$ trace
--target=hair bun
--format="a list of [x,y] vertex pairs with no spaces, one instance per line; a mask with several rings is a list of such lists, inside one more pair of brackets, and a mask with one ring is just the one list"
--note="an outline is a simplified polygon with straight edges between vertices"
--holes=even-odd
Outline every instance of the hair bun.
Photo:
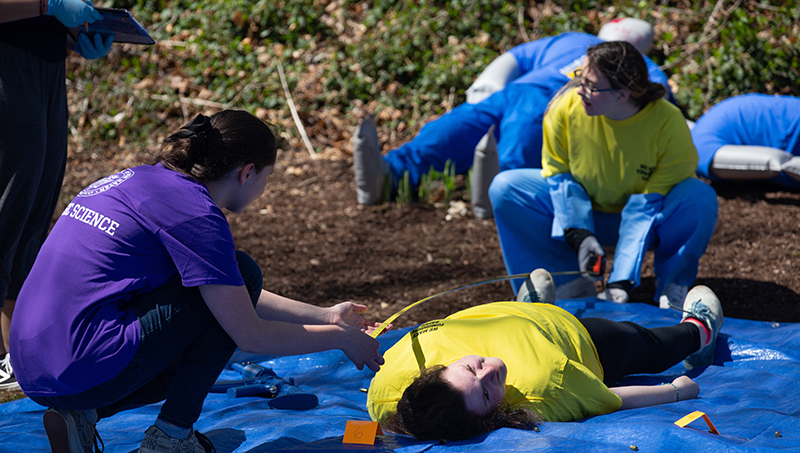
[[213,131],[214,129],[209,118],[199,113],[192,121],[181,127],[181,130],[171,136],[182,140],[187,138],[191,140],[191,144],[187,152],[188,155],[195,156],[199,153],[204,153],[207,146],[208,133]]

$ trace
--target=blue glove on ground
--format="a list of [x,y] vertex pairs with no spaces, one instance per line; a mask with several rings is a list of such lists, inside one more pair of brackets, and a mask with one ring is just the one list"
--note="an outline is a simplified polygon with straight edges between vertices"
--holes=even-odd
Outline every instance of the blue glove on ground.
[[113,43],[114,34],[112,33],[104,37],[101,33],[94,33],[92,38],[90,39],[88,35],[84,33],[78,34],[78,41],[74,45],[74,50],[86,59],[96,59],[101,57],[108,53]]
[[103,18],[102,14],[95,9],[91,0],[57,0],[48,0],[47,15],[55,16],[58,20],[68,28],[75,27],[88,23],[92,23]]

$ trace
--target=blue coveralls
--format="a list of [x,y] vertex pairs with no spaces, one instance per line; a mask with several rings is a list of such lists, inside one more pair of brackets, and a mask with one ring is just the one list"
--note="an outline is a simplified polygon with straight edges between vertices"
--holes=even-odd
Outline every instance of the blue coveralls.
[[[603,41],[586,33],[565,33],[518,46],[510,50],[517,60],[522,75],[504,88],[478,104],[462,104],[441,117],[426,124],[413,140],[388,153],[385,157],[389,165],[393,180],[398,181],[407,170],[412,187],[418,186],[422,175],[428,173],[431,167],[442,172],[448,159],[454,163],[456,173],[466,173],[473,163],[474,149],[486,132],[495,125],[500,171],[517,168],[541,168],[542,123],[547,105],[554,94],[569,81],[573,71],[579,67],[588,48]],[[654,62],[645,57],[649,70],[651,80],[667,85],[667,77]]]
[[[570,174],[555,175],[549,184],[538,169],[517,169],[499,173],[490,186],[490,195],[504,259],[509,274],[526,273],[538,268],[544,268],[551,272],[576,271],[578,267],[576,254],[554,230],[555,211],[552,198],[569,205],[574,209],[561,208],[560,212],[569,212],[583,222],[561,219],[555,223],[562,225],[575,225],[593,231],[603,247],[615,247],[613,268],[607,281],[632,281],[636,287],[640,284],[642,263],[647,249],[654,249],[654,271],[658,279],[655,301],[670,282],[689,287],[696,278],[699,258],[703,255],[716,225],[718,208],[716,194],[710,186],[696,178],[689,178],[679,183],[665,196],[658,194],[633,194],[621,214],[592,211],[591,202],[584,190],[571,190]],[[576,275],[554,276],[556,286],[576,278]],[[551,197],[551,188],[562,191],[563,196]],[[516,294],[522,282],[514,280],[512,285]]]
[[[800,156],[800,98],[789,96],[778,96],[759,94],[748,94],[730,98],[718,103],[699,118],[691,132],[699,157],[697,175],[713,180],[721,179],[710,174],[709,169],[713,158],[718,149],[725,145],[765,146],[780,149],[795,156]],[[795,190],[800,189],[800,183],[783,173],[769,179],[773,182]]]

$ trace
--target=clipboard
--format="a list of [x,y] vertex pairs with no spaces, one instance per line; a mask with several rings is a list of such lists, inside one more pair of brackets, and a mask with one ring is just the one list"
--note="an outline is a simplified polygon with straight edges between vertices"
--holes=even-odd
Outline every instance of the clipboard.
[[[127,43],[149,45],[155,44],[155,42],[144,27],[132,16],[128,10],[112,8],[99,8],[94,8],[103,15],[103,19],[88,25],[88,33],[94,33],[98,32],[107,34],[113,31],[114,37],[114,43]],[[85,25],[79,25],[81,26],[68,28],[68,31],[73,40],[77,42],[78,34],[87,32]]]

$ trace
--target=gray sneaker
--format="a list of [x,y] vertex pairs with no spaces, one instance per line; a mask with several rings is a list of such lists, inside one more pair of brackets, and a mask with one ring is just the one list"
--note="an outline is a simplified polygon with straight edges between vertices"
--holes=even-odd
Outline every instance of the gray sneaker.
[[145,433],[146,435],[137,453],[203,453],[216,452],[210,440],[204,435],[196,431],[192,432],[187,439],[178,439],[170,437],[154,425],[151,425]]
[[540,268],[533,271],[525,281],[518,292],[516,300],[520,302],[526,302],[547,303],[552,304],[555,300],[555,286],[552,277],[548,271]]
[[69,410],[58,408],[50,408],[44,413],[43,423],[50,445],[52,453],[89,453],[100,452],[104,451],[104,445],[96,430],[96,423],[88,419],[82,411]]
[[688,318],[693,318],[698,320],[708,327],[711,337],[707,344],[702,347],[696,352],[688,356],[684,361],[685,368],[690,369],[697,367],[710,365],[713,363],[716,341],[718,335],[724,321],[724,318],[721,305],[716,295],[710,288],[701,285],[693,288],[689,291],[683,305],[683,311],[682,322]]
[[359,123],[352,137],[355,180],[358,203],[364,205],[373,205],[383,201],[384,189],[386,183],[392,180],[386,177],[389,175],[389,166],[381,154],[378,139],[376,124],[371,116],[366,116]]
[[6,353],[2,360],[0,358],[0,391],[11,391],[20,390],[20,386],[15,378],[12,365],[10,359],[10,354]]

